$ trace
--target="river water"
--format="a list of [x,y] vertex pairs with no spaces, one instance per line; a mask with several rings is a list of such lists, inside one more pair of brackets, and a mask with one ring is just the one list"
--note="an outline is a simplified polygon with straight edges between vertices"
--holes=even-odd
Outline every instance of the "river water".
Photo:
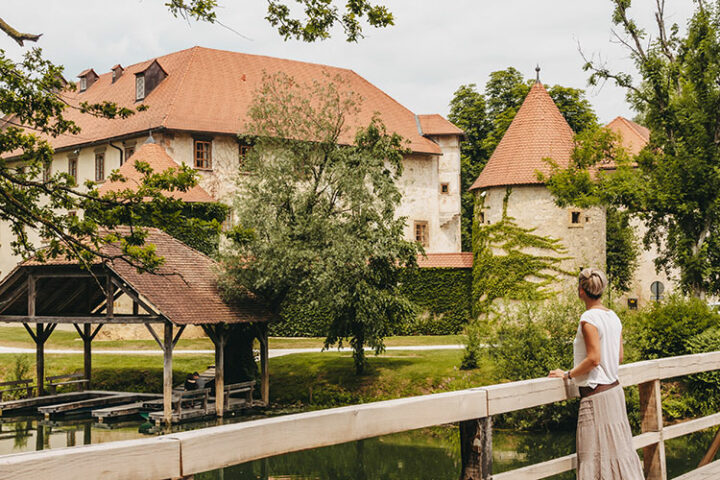
[[[460,460],[457,427],[446,426],[407,432],[329,447],[287,454],[196,475],[195,480],[457,480],[460,467]],[[149,437],[147,433],[140,433],[148,426],[136,421],[100,425],[89,419],[78,419],[59,422],[44,421],[38,417],[0,417],[0,455],[19,452]],[[497,473],[572,453],[574,449],[574,432],[532,433],[509,432],[495,429],[493,439],[493,472]],[[669,479],[695,468],[712,441],[715,431],[703,431],[666,442]],[[558,480],[574,479],[573,472],[551,478]],[[201,428],[208,423],[186,424],[182,429]],[[240,421],[248,419],[241,417],[225,421]]]

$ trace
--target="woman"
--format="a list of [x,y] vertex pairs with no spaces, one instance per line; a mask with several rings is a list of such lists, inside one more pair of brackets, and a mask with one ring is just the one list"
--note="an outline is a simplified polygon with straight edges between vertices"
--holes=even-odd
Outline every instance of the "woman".
[[643,480],[644,476],[638,456],[632,446],[632,436],[627,416],[624,393],[618,378],[619,365],[623,360],[622,326],[619,318],[613,311],[603,306],[600,299],[608,281],[601,270],[587,268],[579,274],[578,296],[586,304],[586,311],[582,314],[574,342],[574,366],[570,371],[552,370],[548,376],[571,380],[579,387],[581,399],[578,418],[577,433],[578,480]]

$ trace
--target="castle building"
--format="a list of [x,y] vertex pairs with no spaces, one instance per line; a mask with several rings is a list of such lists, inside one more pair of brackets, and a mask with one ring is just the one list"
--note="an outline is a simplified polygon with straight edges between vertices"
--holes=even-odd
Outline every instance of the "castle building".
[[537,172],[549,173],[550,168],[545,159],[551,159],[563,168],[568,166],[574,146],[574,133],[540,81],[536,81],[531,89],[508,129],[480,174],[470,189],[481,198],[474,215],[478,224],[491,224],[502,220],[504,204],[507,195],[507,215],[515,220],[522,227],[535,229],[535,234],[560,240],[565,251],[560,267],[567,271],[575,272],[584,267],[593,266],[605,269],[605,242],[606,222],[604,209],[597,207],[588,209],[564,208],[557,206],[551,193],[538,178]]
[[[69,108],[63,114],[81,128],[81,132],[47,139],[54,148],[55,155],[47,174],[63,171],[74,175],[79,186],[89,179],[103,185],[111,171],[119,168],[131,157],[140,160],[153,159],[151,166],[184,163],[195,168],[200,177],[196,200],[205,196],[231,205],[236,176],[249,146],[240,141],[238,135],[244,133],[248,109],[265,76],[283,72],[301,84],[339,80],[340,87],[353,92],[363,98],[358,115],[346,119],[348,128],[340,143],[352,144],[357,129],[368,125],[376,111],[389,132],[395,132],[407,140],[410,153],[404,157],[402,177],[397,181],[403,197],[396,214],[407,218],[405,235],[407,239],[420,241],[429,253],[460,252],[460,142],[463,132],[440,115],[417,115],[351,70],[316,64],[198,47],[194,47],[125,67],[117,64],[107,72],[99,74],[90,68],[78,75],[77,91],[64,93],[64,98],[71,106],[108,101],[131,109],[143,104],[148,108],[122,120],[104,119],[81,113],[79,109]],[[8,224],[0,226],[0,275],[6,274],[19,260],[10,250],[11,233]],[[150,134],[157,146],[140,153],[140,149]]]
[[[569,165],[574,147],[574,133],[540,81],[536,81],[504,136],[481,173],[470,189],[479,197],[478,207],[474,213],[478,224],[492,224],[502,219],[504,202],[507,194],[507,214],[515,219],[519,226],[534,229],[535,234],[559,240],[566,250],[561,267],[568,272],[578,272],[582,267],[606,268],[606,213],[603,207],[584,209],[574,207],[564,208],[557,206],[551,193],[538,178],[538,172],[549,175],[550,169],[546,159],[550,159],[563,169]],[[641,247],[638,263],[630,289],[620,300],[633,308],[658,298],[651,292],[651,285],[660,283],[666,295],[675,288],[674,282],[665,273],[655,273],[654,260],[657,256],[656,248],[645,249]],[[618,117],[605,126],[619,135],[622,146],[632,155],[636,155],[649,141],[649,130],[623,117]],[[634,218],[631,223],[640,239],[646,229],[640,220]],[[601,168],[612,171],[613,164]],[[575,281],[570,278],[568,284]]]

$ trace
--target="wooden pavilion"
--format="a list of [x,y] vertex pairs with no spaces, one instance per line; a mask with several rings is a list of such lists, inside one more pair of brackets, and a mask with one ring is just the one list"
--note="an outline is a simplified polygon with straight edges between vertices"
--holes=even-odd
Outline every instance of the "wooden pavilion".
[[[217,264],[210,258],[157,229],[149,229],[147,243],[155,245],[157,254],[165,259],[163,265],[153,273],[142,272],[123,259],[93,263],[89,266],[64,258],[49,259],[43,262],[33,259],[20,263],[0,283],[0,322],[22,323],[36,344],[37,396],[44,395],[44,345],[57,325],[61,323],[74,325],[84,343],[84,378],[91,382],[91,344],[101,327],[107,324],[144,324],[163,351],[163,418],[169,424],[171,416],[173,350],[187,325],[200,325],[215,345],[215,387],[217,392],[224,392],[224,358],[228,324],[247,323],[255,325],[260,343],[261,393],[262,401],[267,405],[269,393],[267,322],[271,316],[250,294],[243,303],[228,303],[221,297],[217,282]],[[223,416],[225,395],[220,394],[215,398],[217,415]],[[111,254],[120,252],[115,245],[102,247]],[[116,308],[117,304],[126,304],[127,308]],[[118,301],[122,297],[130,301]]]

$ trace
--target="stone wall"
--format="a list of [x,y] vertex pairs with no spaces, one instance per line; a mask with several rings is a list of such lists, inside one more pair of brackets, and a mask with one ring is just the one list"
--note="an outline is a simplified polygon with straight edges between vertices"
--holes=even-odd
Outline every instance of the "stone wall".
[[[562,268],[574,274],[582,268],[591,266],[604,269],[606,264],[605,250],[606,240],[605,212],[603,208],[593,208],[584,210],[573,208],[561,208],[556,205],[550,192],[542,185],[522,185],[513,187],[508,202],[508,215],[516,220],[517,224],[525,228],[535,228],[534,233],[541,236],[559,239],[566,250],[565,256],[569,258],[561,263]],[[484,205],[482,216],[487,225],[501,220],[503,212],[503,201],[506,194],[506,187],[493,187],[485,190]],[[578,212],[579,223],[572,224],[572,212]],[[575,282],[575,277],[568,277],[568,285]],[[548,254],[545,252],[529,252],[536,254]],[[482,213],[476,212],[476,216]]]

